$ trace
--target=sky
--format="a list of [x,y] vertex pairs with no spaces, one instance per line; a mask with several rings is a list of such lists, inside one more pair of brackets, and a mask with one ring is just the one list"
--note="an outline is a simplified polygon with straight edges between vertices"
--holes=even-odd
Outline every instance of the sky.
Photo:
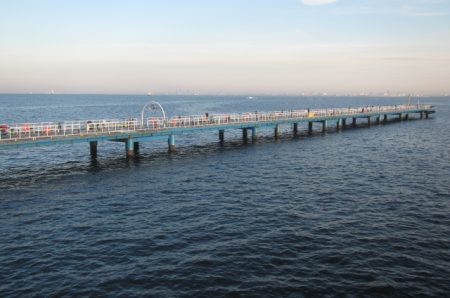
[[363,93],[450,94],[450,0],[194,0],[0,0],[0,93],[47,93],[53,90],[58,93],[138,93],[261,94],[296,94],[316,92],[334,94]]

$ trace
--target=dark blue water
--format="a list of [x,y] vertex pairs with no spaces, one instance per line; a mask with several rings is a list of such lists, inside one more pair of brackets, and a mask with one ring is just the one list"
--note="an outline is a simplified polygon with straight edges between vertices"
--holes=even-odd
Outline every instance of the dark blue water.
[[[450,291],[450,101],[446,98],[422,98],[421,102],[435,104],[437,112],[431,119],[394,122],[379,126],[351,128],[336,133],[331,125],[326,134],[292,136],[291,127],[285,127],[282,139],[275,142],[272,130],[260,130],[258,142],[242,142],[240,131],[226,131],[224,144],[219,144],[216,132],[177,137],[177,153],[168,155],[166,141],[142,143],[139,157],[126,160],[123,144],[99,143],[98,159],[90,159],[88,144],[62,145],[0,152],[0,296],[141,296],[174,297],[178,296],[213,297],[217,296],[244,297],[278,296],[285,297],[318,296],[447,296]],[[43,95],[0,95],[0,122],[39,121],[137,117],[148,98],[143,96]],[[242,111],[405,103],[406,99],[368,98],[330,98],[258,97],[252,100],[241,97],[162,96],[157,98],[171,115]]]

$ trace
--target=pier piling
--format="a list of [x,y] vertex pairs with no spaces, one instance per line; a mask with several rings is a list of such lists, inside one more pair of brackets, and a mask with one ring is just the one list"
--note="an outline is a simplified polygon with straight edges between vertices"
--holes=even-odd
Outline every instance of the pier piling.
[[280,135],[280,128],[278,124],[276,125],[275,126],[274,131],[274,135],[275,139],[279,139]]
[[355,127],[356,127],[356,118],[352,118],[352,126]]
[[293,134],[296,135],[298,134],[298,123],[294,123],[293,126]]
[[175,137],[172,133],[170,136],[169,134],[168,143],[168,152],[170,153],[175,152],[176,147],[175,146]]
[[247,140],[248,134],[247,129],[245,128],[243,129],[242,130],[242,136],[244,140]]
[[253,141],[257,140],[257,131],[256,127],[252,127],[251,129],[252,135],[252,139]]
[[308,134],[311,135],[312,134],[313,126],[313,122],[308,122]]
[[224,130],[219,130],[219,138],[220,142],[223,142],[224,140]]
[[126,156],[129,157],[133,157],[134,155],[134,142],[132,138],[128,138],[125,143],[126,149]]
[[98,141],[91,141],[89,142],[90,144],[90,151],[91,157],[97,157],[97,149]]
[[327,129],[327,121],[325,120],[326,121],[322,121],[322,132],[325,133]]

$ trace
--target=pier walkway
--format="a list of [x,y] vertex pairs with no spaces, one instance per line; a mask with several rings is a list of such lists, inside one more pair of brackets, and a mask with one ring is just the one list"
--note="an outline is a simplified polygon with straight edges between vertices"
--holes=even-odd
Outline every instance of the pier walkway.
[[[365,119],[369,125],[374,121],[378,124],[388,121],[389,117],[394,117],[400,120],[408,120],[411,114],[416,114],[421,118],[427,118],[436,111],[432,106],[423,104],[359,107],[355,108],[307,109],[289,110],[266,112],[257,112],[234,114],[212,114],[166,117],[163,109],[158,103],[152,102],[144,107],[141,118],[92,120],[10,124],[0,124],[0,149],[9,149],[25,147],[75,143],[80,142],[89,142],[91,155],[96,155],[98,141],[117,141],[125,143],[126,156],[133,156],[139,149],[139,142],[163,138],[168,140],[168,148],[169,152],[175,151],[175,135],[211,130],[219,131],[219,141],[224,141],[224,132],[228,129],[241,129],[244,137],[246,139],[250,130],[252,139],[257,139],[257,129],[264,127],[273,127],[275,139],[280,136],[280,126],[289,124],[297,135],[299,123],[308,123],[308,132],[312,133],[314,123],[320,123],[323,133],[327,130],[328,123],[335,123],[337,129],[344,128],[348,125],[356,126],[358,119]],[[144,117],[145,109],[154,111],[159,109],[162,115]]]

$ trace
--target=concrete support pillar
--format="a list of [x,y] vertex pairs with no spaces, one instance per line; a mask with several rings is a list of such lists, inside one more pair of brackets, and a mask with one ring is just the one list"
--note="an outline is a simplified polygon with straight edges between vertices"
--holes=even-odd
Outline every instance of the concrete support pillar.
[[356,118],[352,118],[352,126],[355,127],[356,127]]
[[322,132],[325,133],[327,129],[327,121],[325,120],[326,121],[322,121]]
[[126,156],[129,157],[133,157],[134,155],[134,142],[132,138],[128,138],[126,141]]
[[399,115],[399,121],[402,121],[403,119],[401,112]]
[[312,134],[313,126],[313,122],[308,122],[308,134],[311,135]]
[[293,126],[293,134],[296,135],[298,134],[298,123],[294,123]]
[[168,151],[169,153],[174,152],[175,152],[176,147],[175,144],[175,138],[173,134],[171,134],[170,136],[169,134],[168,143]]
[[420,119],[423,119],[423,112],[420,112]]
[[339,130],[340,130],[340,126],[341,120],[337,120],[336,125],[336,129]]
[[242,133],[244,141],[245,140],[247,140],[248,134],[248,133],[246,128],[244,128],[243,130],[242,128]]
[[139,142],[134,142],[134,146],[133,148],[135,155],[139,154],[139,144],[140,146]]
[[388,120],[388,116],[386,113],[383,117],[383,121],[385,124]]
[[405,114],[405,118],[404,116],[405,120],[409,120],[409,114],[407,114],[409,113]]
[[428,119],[429,117],[429,113],[427,112],[425,112],[425,118]]
[[220,142],[223,142],[224,140],[224,130],[219,130],[219,138]]
[[376,124],[379,125],[380,123],[380,116],[377,116],[376,119]]
[[97,157],[97,148],[98,142],[96,141],[90,141],[90,151],[91,157]]
[[369,128],[371,125],[371,117],[367,117],[368,123]]
[[343,118],[342,121],[342,127],[345,128],[346,126],[346,118]]
[[256,127],[252,127],[254,128],[251,128],[252,135],[252,139],[253,141],[257,140],[257,131]]
[[280,128],[278,124],[277,124],[274,129],[274,135],[275,139],[278,139],[280,136]]

